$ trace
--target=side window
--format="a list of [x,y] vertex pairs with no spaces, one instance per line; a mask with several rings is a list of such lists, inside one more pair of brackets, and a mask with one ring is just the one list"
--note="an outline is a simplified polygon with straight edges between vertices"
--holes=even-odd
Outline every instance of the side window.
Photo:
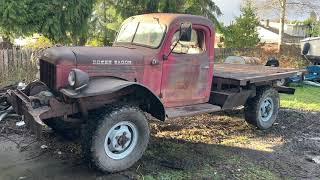
[[191,41],[179,41],[177,45],[174,48],[174,46],[177,42],[179,40],[180,32],[178,31],[175,33],[172,39],[171,44],[171,49],[173,49],[173,53],[180,54],[200,54],[204,52],[205,50],[205,36],[203,31],[193,29],[192,32]]

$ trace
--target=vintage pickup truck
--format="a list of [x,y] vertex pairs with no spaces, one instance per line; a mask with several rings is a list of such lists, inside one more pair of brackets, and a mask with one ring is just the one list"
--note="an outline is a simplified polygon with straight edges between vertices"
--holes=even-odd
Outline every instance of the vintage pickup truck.
[[[159,14],[140,15],[131,17],[124,22],[112,47],[54,47],[46,50],[40,60],[40,80],[29,84],[24,90],[9,90],[6,96],[7,100],[18,114],[23,115],[30,129],[40,137],[42,127],[47,125],[58,131],[81,132],[81,137],[83,144],[83,152],[93,165],[103,172],[116,172],[124,170],[130,167],[140,159],[148,145],[150,132],[146,113],[163,122],[168,118],[214,112],[224,110],[230,110],[244,105],[244,117],[247,122],[263,130],[270,128],[276,120],[279,109],[279,93],[294,94],[294,89],[276,86],[276,80],[290,77],[297,74],[299,70],[285,69],[255,65],[215,64],[214,44],[215,34],[214,24],[208,19],[203,17],[183,14]],[[70,125],[74,128],[65,128]]]

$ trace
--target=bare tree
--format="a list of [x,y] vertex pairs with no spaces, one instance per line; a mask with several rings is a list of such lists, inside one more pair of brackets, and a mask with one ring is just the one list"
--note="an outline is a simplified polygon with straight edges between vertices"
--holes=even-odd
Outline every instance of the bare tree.
[[[257,7],[260,12],[269,13],[273,12],[280,16],[279,38],[279,49],[282,44],[283,44],[284,28],[285,23],[287,14],[289,10],[294,12],[296,13],[300,13],[313,12],[311,11],[318,12],[320,9],[320,0],[256,0],[257,2]],[[319,13],[318,16],[320,15]]]

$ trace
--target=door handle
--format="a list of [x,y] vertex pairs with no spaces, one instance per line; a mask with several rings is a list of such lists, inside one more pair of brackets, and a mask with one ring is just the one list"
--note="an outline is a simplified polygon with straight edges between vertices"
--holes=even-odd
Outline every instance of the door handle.
[[154,59],[151,61],[151,65],[158,65],[159,63],[160,62],[156,59]]

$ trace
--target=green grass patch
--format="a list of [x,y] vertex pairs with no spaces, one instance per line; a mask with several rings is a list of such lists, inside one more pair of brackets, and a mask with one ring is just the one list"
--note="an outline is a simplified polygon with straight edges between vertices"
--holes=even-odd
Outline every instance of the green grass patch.
[[[246,179],[265,180],[275,180],[280,179],[280,177],[266,168],[258,165],[247,160],[246,158],[238,156],[233,156],[233,157],[227,160],[226,162],[227,168],[228,166],[231,170],[232,174],[232,179]],[[238,172],[236,173],[233,172]]]
[[222,179],[222,178],[214,168],[208,165],[204,165],[203,167],[199,167],[198,169],[193,169],[181,171],[177,170],[165,170],[161,171],[154,175],[149,175],[145,176],[142,178],[140,179],[149,180],[179,180],[198,179]]
[[296,91],[295,95],[291,95],[281,94],[281,107],[286,108],[302,110],[309,111],[320,111],[320,88],[306,85],[292,85],[296,90]]

